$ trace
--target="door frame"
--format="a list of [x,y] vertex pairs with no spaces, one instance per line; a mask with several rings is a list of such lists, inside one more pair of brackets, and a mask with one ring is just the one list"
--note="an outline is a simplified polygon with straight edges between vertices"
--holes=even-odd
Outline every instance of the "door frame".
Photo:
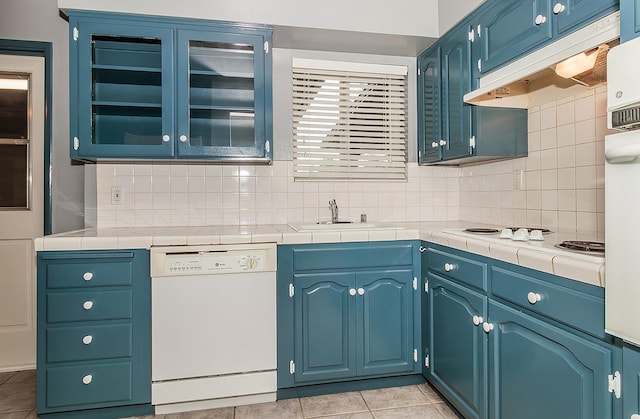
[[52,124],[51,111],[52,113],[52,53],[53,47],[51,42],[30,41],[18,40],[0,39],[0,54],[7,55],[32,56],[44,58],[44,67],[45,72],[44,87],[45,94],[44,101],[45,111],[44,132],[44,181],[43,234],[48,235],[52,233],[52,180],[51,176],[52,150],[51,146]]

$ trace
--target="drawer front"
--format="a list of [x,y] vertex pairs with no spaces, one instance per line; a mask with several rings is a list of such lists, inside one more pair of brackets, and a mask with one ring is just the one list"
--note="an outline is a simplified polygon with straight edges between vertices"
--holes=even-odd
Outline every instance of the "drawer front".
[[46,404],[49,408],[85,405],[100,403],[111,403],[120,405],[132,400],[132,365],[129,361],[120,363],[90,364],[74,366],[47,368],[46,385]]
[[403,266],[409,266],[413,264],[413,245],[408,243],[392,244],[381,244],[374,246],[366,246],[362,244],[353,244],[346,243],[340,244],[301,246],[293,249],[293,271],[308,270],[326,270],[380,267]]
[[122,286],[131,285],[133,276],[132,260],[126,260],[120,259],[111,261],[103,259],[81,259],[75,260],[73,259],[59,263],[49,263],[46,267],[46,280],[47,288],[95,287],[110,286]]
[[46,356],[47,362],[79,361],[123,357],[132,357],[132,323],[125,324],[67,327],[55,327],[47,328],[46,335],[47,339],[46,348]]
[[513,303],[521,307],[548,317],[601,338],[605,337],[604,330],[604,299],[599,297],[568,288],[530,276],[497,267],[492,267],[492,281],[491,290],[493,295]]
[[84,291],[79,292],[51,293],[47,293],[47,323],[101,320],[131,319],[133,310],[132,305],[132,290],[118,290],[116,291],[96,291],[92,292]]
[[467,284],[482,290],[487,290],[487,265],[486,263],[471,259],[451,252],[443,251],[433,248],[428,248],[428,266],[430,270],[446,277],[453,279],[458,282]]

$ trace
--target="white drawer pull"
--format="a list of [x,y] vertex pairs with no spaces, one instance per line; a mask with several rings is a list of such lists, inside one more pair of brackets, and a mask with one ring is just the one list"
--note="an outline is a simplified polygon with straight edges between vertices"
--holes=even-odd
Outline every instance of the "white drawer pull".
[[485,333],[488,333],[494,329],[494,325],[492,323],[488,323],[486,322],[484,323],[483,324],[483,329]]
[[83,279],[86,281],[91,281],[93,277],[93,273],[89,272],[85,272],[83,275]]
[[356,290],[354,288],[350,288],[352,289],[349,289],[349,295],[351,296],[355,296],[356,294]]
[[365,291],[364,288],[358,288],[357,292],[359,293],[357,294],[361,296],[364,295]]
[[179,140],[184,143],[187,141],[187,136],[183,134],[184,135],[180,135]]
[[93,337],[90,335],[85,335],[82,340],[83,344],[88,345],[92,343]]
[[479,326],[483,321],[483,318],[479,316],[475,315],[474,315],[472,319],[473,323],[475,326]]
[[93,306],[93,302],[91,301],[85,301],[83,304],[83,308],[86,310],[91,310]]
[[162,141],[165,142],[169,142],[171,138],[170,137],[170,136],[166,134],[162,136]]
[[93,378],[92,375],[89,374],[85,376],[82,379],[83,384],[87,385],[91,383]]
[[455,265],[450,263],[445,263],[444,268],[445,271],[448,272],[449,272],[455,269]]
[[528,302],[533,305],[540,301],[541,301],[542,298],[540,294],[532,292],[529,292],[527,295]]

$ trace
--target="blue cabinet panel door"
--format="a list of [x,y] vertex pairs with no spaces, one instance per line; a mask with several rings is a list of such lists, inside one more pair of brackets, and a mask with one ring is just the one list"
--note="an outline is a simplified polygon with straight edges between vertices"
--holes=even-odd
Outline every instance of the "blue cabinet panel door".
[[439,142],[444,139],[443,134],[443,123],[441,67],[441,47],[436,47],[426,54],[422,55],[418,58],[418,64],[420,73],[418,79],[418,139],[419,163],[422,164],[439,161],[442,157],[442,148]]
[[621,24],[620,42],[624,42],[640,36],[640,0],[620,0]]

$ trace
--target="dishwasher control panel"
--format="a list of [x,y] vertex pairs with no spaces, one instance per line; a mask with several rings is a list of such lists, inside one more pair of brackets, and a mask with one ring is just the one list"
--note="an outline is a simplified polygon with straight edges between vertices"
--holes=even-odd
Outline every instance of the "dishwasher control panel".
[[248,244],[246,245],[192,246],[182,246],[152,247],[151,252],[151,276],[175,276],[253,272],[276,271],[276,244]]

